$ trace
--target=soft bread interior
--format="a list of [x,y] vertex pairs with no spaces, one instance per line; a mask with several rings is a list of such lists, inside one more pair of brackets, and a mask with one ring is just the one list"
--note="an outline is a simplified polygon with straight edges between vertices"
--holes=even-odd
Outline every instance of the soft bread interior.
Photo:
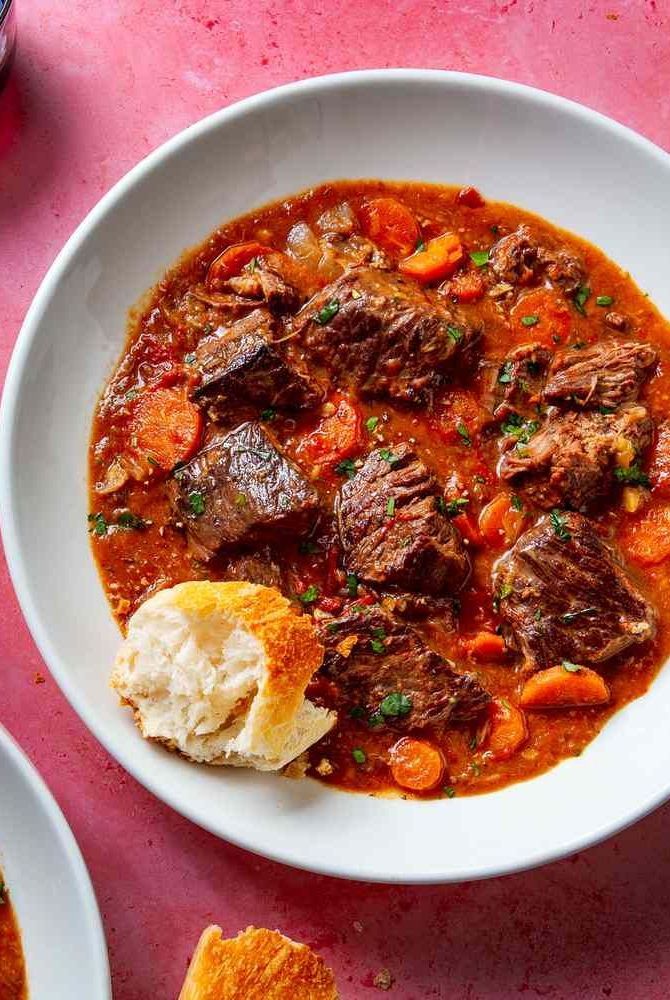
[[279,769],[322,737],[334,725],[334,714],[311,704],[303,698],[306,685],[324,655],[309,618],[297,615],[287,600],[274,589],[239,582],[215,583],[200,580],[164,590],[146,601],[130,619],[127,635],[116,658],[111,682],[126,703],[134,708],[137,723],[144,737],[159,740],[198,762],[250,766],[264,770]]

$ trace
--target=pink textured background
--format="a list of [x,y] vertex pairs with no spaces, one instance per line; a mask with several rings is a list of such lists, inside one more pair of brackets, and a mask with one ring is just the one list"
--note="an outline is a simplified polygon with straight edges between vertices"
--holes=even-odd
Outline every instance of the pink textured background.
[[[230,935],[251,922],[280,929],[317,947],[338,974],[344,1000],[380,995],[371,983],[375,972],[387,966],[397,978],[391,996],[404,1000],[435,997],[465,1000],[516,997],[658,999],[670,996],[670,807],[599,848],[535,872],[486,883],[440,888],[388,888],[344,883],[300,873],[256,858],[207,835],[160,804],[123,772],[91,738],[60,695],[29,639],[4,568],[0,572],[1,719],[40,768],[72,825],[90,869],[104,917],[117,1000],[175,998],[192,947],[206,922],[217,920]],[[58,248],[104,191],[150,150],[191,122],[231,101],[290,80],[350,68],[398,66],[453,68],[520,80],[583,101],[670,148],[670,16],[665,0],[459,0],[330,0],[107,0],[18,0],[20,51],[11,85],[0,98],[0,369],[3,373],[27,305]]]

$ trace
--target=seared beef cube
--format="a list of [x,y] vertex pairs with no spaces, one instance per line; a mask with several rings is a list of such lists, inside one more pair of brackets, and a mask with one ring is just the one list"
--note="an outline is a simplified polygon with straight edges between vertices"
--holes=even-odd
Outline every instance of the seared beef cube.
[[457,624],[457,609],[456,602],[450,598],[406,592],[395,594],[389,594],[384,597],[381,603],[384,609],[394,617],[404,621],[417,622],[431,618],[450,631],[456,630]]
[[[340,617],[319,623],[319,633],[326,650],[322,671],[339,683],[351,705],[395,727],[409,730],[443,727],[451,723],[474,719],[491,699],[473,674],[458,674],[452,664],[430,649],[414,629],[395,620],[378,606],[354,606]],[[390,694],[405,695],[412,707],[404,701],[400,713],[389,715],[379,708]]]
[[231,581],[242,581],[282,590],[283,580],[281,568],[275,561],[269,548],[266,548],[237,556],[228,561],[222,573],[222,578]]
[[241,403],[255,404],[261,407],[274,407],[294,409],[313,406],[321,399],[321,393],[311,379],[283,354],[273,342],[274,322],[266,311],[256,310],[248,316],[234,323],[225,335],[203,341],[195,351],[195,365],[200,375],[200,382],[192,393],[192,398],[207,407],[216,419]]
[[585,273],[581,263],[567,251],[540,248],[540,261],[544,269],[544,275],[550,280],[552,284],[561,288],[569,298],[573,298],[585,281]]
[[479,335],[435,295],[402,276],[371,267],[352,267],[324,289],[304,307],[296,319],[293,329],[300,337],[307,354],[317,363],[326,366],[338,382],[353,382],[366,396],[390,398],[407,402],[423,403],[430,399],[431,393],[449,374],[462,365]]
[[499,367],[494,387],[494,415],[498,418],[504,418],[514,411],[523,411],[533,404],[539,401],[551,356],[551,352],[540,343],[523,344],[510,352]]
[[283,254],[272,251],[254,261],[238,276],[227,279],[222,286],[224,290],[231,290],[238,295],[264,301],[272,313],[279,315],[296,312],[304,298],[304,292],[299,287],[289,259]]
[[656,613],[630,578],[619,557],[600,537],[589,520],[576,513],[552,514],[543,517],[519,538],[513,547],[496,564],[493,575],[493,588],[510,642],[523,654],[529,667],[540,669],[566,661],[582,664],[598,664],[633,646],[652,639],[656,629]]
[[614,408],[637,399],[642,385],[658,361],[658,352],[649,344],[614,338],[601,341],[582,349],[564,349],[557,353],[550,368],[548,381],[544,391],[544,398],[551,403],[570,403],[589,408]]
[[176,518],[185,525],[191,548],[206,559],[223,549],[239,545],[252,545],[307,532],[314,523],[319,502],[317,494],[294,465],[283,456],[264,429],[258,423],[248,422],[227,434],[217,433],[191,461],[176,473],[169,487],[169,493]]
[[516,230],[500,239],[490,249],[488,262],[490,269],[498,280],[514,286],[525,286],[534,282],[541,268],[539,257],[539,248],[527,227],[522,225]]
[[510,483],[540,507],[547,508],[562,506],[585,511],[606,494],[615,482],[615,468],[633,465],[650,442],[652,426],[646,408],[632,404],[623,407],[614,414],[603,414],[596,411],[569,413],[551,417],[542,429],[527,441],[516,443],[508,437],[498,471],[501,479]]
[[436,594],[458,591],[469,575],[470,563],[458,531],[440,508],[441,491],[433,476],[408,445],[401,444],[391,449],[381,449],[371,453],[358,473],[342,486],[334,504],[346,569],[367,582]]

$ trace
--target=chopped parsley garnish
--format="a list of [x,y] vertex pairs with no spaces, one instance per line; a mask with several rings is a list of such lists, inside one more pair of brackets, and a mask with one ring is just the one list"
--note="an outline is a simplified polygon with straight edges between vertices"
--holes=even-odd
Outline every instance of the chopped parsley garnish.
[[380,704],[379,709],[382,716],[389,718],[402,717],[407,715],[412,710],[412,701],[408,696],[401,692],[393,692],[385,697]]
[[607,307],[611,306],[614,302],[613,296],[608,295],[599,295],[596,299],[596,305],[603,307]]
[[332,299],[315,315],[314,319],[318,324],[323,326],[329,323],[339,311],[340,307],[339,303],[336,299]]
[[461,438],[466,446],[469,447],[473,444],[472,443],[469,432],[466,426],[463,422],[460,422],[456,428],[458,434]]
[[425,244],[421,236],[418,237],[415,247],[414,252],[417,253],[421,252],[425,250]]
[[370,641],[370,645],[373,651],[378,654],[383,654],[386,650],[384,639],[387,637],[383,628],[374,628],[372,631],[372,637]]
[[562,514],[559,509],[555,508],[550,512],[550,522],[555,534],[560,540],[565,542],[570,541],[572,537],[571,534],[567,528],[565,518]]
[[386,513],[388,517],[393,517],[395,514],[395,510],[396,502],[395,498],[391,497],[387,500],[386,509]]
[[608,407],[602,405],[598,407],[598,413],[605,415],[609,415],[615,412],[615,407]]
[[306,604],[315,602],[319,595],[319,588],[315,585],[311,584],[299,597],[300,601]]
[[513,586],[508,583],[502,585],[498,594],[498,599],[503,600],[510,596],[513,592]]
[[510,384],[513,380],[512,370],[513,370],[512,362],[508,362],[503,363],[498,376],[498,383],[503,384]]
[[441,496],[438,500],[438,509],[449,517],[455,517],[462,513],[465,508],[470,502],[469,498],[464,497],[456,498],[446,501]]
[[542,612],[540,608],[537,608],[534,614],[534,620],[537,622],[541,621],[542,617]]
[[370,728],[377,728],[384,724],[384,718],[379,711],[374,711],[370,716],[368,720],[368,724]]
[[352,751],[352,756],[355,762],[359,765],[365,764],[367,758],[365,752],[362,748],[354,748]]
[[463,338],[464,334],[462,330],[458,327],[450,324],[447,328],[448,335],[455,343],[459,343]]
[[276,415],[276,410],[270,407],[261,411],[260,415],[260,419],[265,422],[269,422],[273,421]]
[[489,251],[488,250],[484,251],[479,251],[471,252],[469,256],[472,261],[476,266],[481,268],[488,264],[489,260]]
[[639,485],[649,487],[650,483],[648,475],[641,469],[638,463],[636,463],[627,468],[619,467],[614,470],[615,477],[619,482],[631,485]]
[[492,224],[489,228],[493,235],[498,235],[500,231],[500,227],[496,224]]
[[99,537],[106,535],[108,528],[108,524],[103,513],[93,513],[88,515],[87,519],[90,525],[89,531],[96,536]]
[[536,315],[526,315],[521,318],[521,324],[527,327],[531,327],[537,325],[539,322],[539,317]]
[[518,497],[515,493],[511,498],[510,502],[512,509],[519,512],[523,511],[523,504],[519,496]]
[[399,461],[399,457],[393,453],[390,449],[384,448],[379,450],[379,456],[391,466]]
[[234,504],[238,507],[242,507],[246,505],[247,501],[247,497],[244,493],[238,492],[235,497]]
[[200,492],[195,491],[188,494],[188,500],[191,511],[195,516],[201,516],[205,511],[205,500],[204,495]]
[[196,358],[196,354],[193,352],[189,352],[191,353],[186,354],[184,358],[185,363],[189,364],[193,364],[194,363]]
[[581,667],[578,665],[567,660],[562,660],[562,666],[564,670],[570,673],[576,673],[580,671]]
[[526,421],[517,413],[512,412],[501,425],[501,432],[505,435],[511,435],[517,439],[517,446],[527,444],[531,438],[539,428],[539,422],[534,420]]
[[344,476],[350,479],[356,475],[356,465],[352,459],[344,459],[337,464],[334,471],[339,475]]
[[446,786],[443,790],[444,794],[447,798],[452,799],[456,794],[455,788],[451,786]]
[[376,430],[379,421],[379,417],[375,416],[370,416],[366,421],[366,427],[369,432],[372,433]]
[[348,573],[346,579],[346,587],[348,595],[352,597],[356,597],[358,593],[358,587],[359,583],[358,579],[356,575],[352,573]]
[[591,294],[590,288],[585,285],[580,286],[575,294],[573,299],[575,307],[580,314],[585,316],[586,312],[584,307]]
[[142,530],[146,528],[147,522],[141,517],[135,514],[129,510],[125,510],[120,513],[117,519],[117,524],[121,527],[128,530]]

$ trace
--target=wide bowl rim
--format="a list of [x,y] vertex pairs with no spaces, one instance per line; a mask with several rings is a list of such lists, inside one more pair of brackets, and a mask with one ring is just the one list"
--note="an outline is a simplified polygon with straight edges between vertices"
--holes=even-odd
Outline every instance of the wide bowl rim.
[[179,795],[153,781],[151,775],[134,766],[132,747],[120,748],[84,704],[83,698],[51,640],[35,607],[16,528],[16,511],[13,498],[11,457],[17,405],[26,362],[51,296],[83,243],[131,188],[173,155],[205,133],[217,129],[239,117],[290,99],[294,94],[317,94],[351,86],[386,83],[439,83],[495,93],[570,114],[600,128],[633,145],[669,170],[670,155],[644,136],[589,107],[544,90],[490,76],[452,71],[396,68],[360,70],[308,78],[255,94],[210,114],[181,131],[154,150],[126,173],[93,207],[66,242],[45,275],[24,318],[8,367],[0,411],[0,525],[10,575],[25,621],[43,659],[74,710],[106,750],[151,793],[196,824],[235,845],[272,860],[325,875],[374,882],[406,884],[443,883],[481,879],[528,870],[593,846],[641,819],[670,798],[670,783],[626,814],[582,835],[537,851],[506,867],[476,865],[459,873],[399,875],[391,871],[371,872],[351,858],[340,864],[336,859],[305,862],[294,850],[261,848],[246,837],[231,835],[180,801]]

